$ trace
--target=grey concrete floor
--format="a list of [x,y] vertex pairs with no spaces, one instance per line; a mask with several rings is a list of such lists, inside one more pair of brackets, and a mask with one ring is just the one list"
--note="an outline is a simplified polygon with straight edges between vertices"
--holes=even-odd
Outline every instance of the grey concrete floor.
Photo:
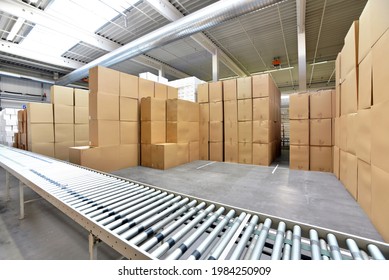
[[[201,161],[197,161],[164,171],[141,167],[130,168],[114,172],[114,174],[182,193],[251,210],[281,217],[382,241],[382,239],[363,211],[332,173],[294,171],[287,168],[287,158],[282,157],[270,167]],[[5,171],[0,168],[0,259],[88,259],[88,232],[28,188],[25,191],[25,201],[32,200],[25,205],[26,217],[22,220],[18,219],[19,212],[17,179],[11,178],[11,201],[7,202],[5,198]],[[106,245],[100,244],[98,251],[98,259],[120,259],[119,255]]]

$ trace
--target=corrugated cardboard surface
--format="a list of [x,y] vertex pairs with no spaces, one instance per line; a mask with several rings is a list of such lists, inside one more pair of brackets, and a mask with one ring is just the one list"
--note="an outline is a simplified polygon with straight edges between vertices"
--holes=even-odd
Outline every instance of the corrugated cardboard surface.
[[212,102],[219,102],[223,101],[223,86],[222,81],[217,81],[219,82],[213,82],[209,83],[209,101]]
[[168,86],[168,99],[177,99],[178,97],[178,89],[170,86]]
[[255,143],[260,143],[267,144],[275,140],[274,137],[274,125],[273,121],[270,121],[267,120],[263,121],[253,121],[252,124],[252,142]]
[[290,169],[305,170],[309,171],[309,146],[300,146],[290,145],[290,163],[289,165]]
[[239,163],[248,164],[252,164],[253,162],[253,157],[252,159],[253,151],[253,146],[252,142],[246,142],[242,143],[238,143],[238,161]]
[[141,99],[147,97],[154,97],[154,82],[152,81],[141,78],[138,79],[139,85],[139,91],[138,95],[139,99]]
[[370,164],[358,159],[358,202],[370,218],[371,218],[371,209],[372,197],[371,176],[371,168]]
[[74,107],[74,123],[77,124],[85,124],[89,123],[89,108],[87,107]]
[[270,75],[268,74],[264,74],[260,75],[256,75],[252,76],[252,92],[253,98],[263,97],[267,97],[272,94],[276,89],[276,87]]
[[273,111],[272,106],[275,106],[270,101],[269,97],[264,97],[260,98],[254,98],[253,101],[253,120],[274,120],[274,116],[272,113]]
[[75,140],[74,129],[74,124],[55,124],[54,127],[55,138],[55,142],[71,142]]
[[137,99],[136,99],[124,97],[120,97],[120,117],[119,115],[120,121],[138,121],[139,119],[139,112],[138,114],[139,104]]
[[273,142],[267,144],[252,143],[252,163],[257,165],[261,165],[268,166],[271,164],[274,154],[275,143]]
[[[389,47],[389,30],[385,32],[385,33],[372,48],[372,53],[373,75],[373,104],[378,104],[385,101],[389,100],[389,85],[388,81],[389,77],[387,69],[387,66],[389,62],[389,58],[387,54]],[[387,14],[385,17],[388,18]],[[381,2],[386,2],[385,0]]]
[[223,102],[211,102],[209,106],[210,106],[210,121],[223,121]]
[[54,152],[55,158],[67,161],[69,160],[69,148],[74,146],[74,141],[70,141],[68,142],[59,142],[55,143],[54,150]]
[[167,115],[166,117],[167,121],[178,121],[197,122],[200,120],[199,113],[199,104],[197,103],[192,102],[184,100],[176,99],[172,100],[167,100],[166,103],[166,107]]
[[309,145],[309,141],[310,129],[309,131],[310,121],[308,120],[290,120],[290,145],[300,145],[307,146]]
[[152,167],[151,149],[151,144],[141,144],[141,166],[148,167]]
[[189,142],[189,162],[195,161],[200,159],[199,148],[199,141]]
[[209,122],[210,120],[209,103],[202,103],[200,104],[199,105],[199,116],[200,122]]
[[199,84],[197,88],[197,94],[198,102],[201,103],[209,103],[209,92],[208,83],[203,83],[205,84]]
[[331,119],[311,119],[310,122],[310,145],[317,146],[331,146],[332,144],[332,135],[331,137],[332,130],[331,125],[332,127],[332,123]]
[[238,142],[229,141],[224,143],[224,161],[227,162],[232,162],[237,163],[239,158],[238,151]]
[[[223,103],[224,109],[224,122],[237,122],[238,120],[238,101],[236,100],[227,100],[229,101],[224,101],[224,105]],[[250,111],[252,110],[251,108]]]
[[115,146],[120,144],[120,130],[119,121],[105,120],[90,120],[89,125],[89,134],[91,145],[96,147],[103,146]]
[[223,140],[223,122],[216,122],[212,121],[208,124],[210,125],[209,140],[212,142],[222,142]]
[[344,46],[342,49],[341,54],[342,52],[341,59],[341,77],[344,78],[351,70],[352,69],[357,67],[358,63],[358,45],[359,39],[358,35],[359,25],[358,21],[354,21],[346,35],[344,41]]
[[372,138],[371,147],[371,164],[385,171],[385,172],[389,172],[389,109],[389,101],[375,105],[372,106],[371,117],[371,140]]
[[162,99],[166,100],[167,98],[167,85],[166,85],[159,83],[155,83],[154,96],[156,98]]
[[314,171],[331,172],[332,172],[332,165],[333,161],[332,156],[332,147],[322,147],[310,146],[310,170]]
[[75,88],[74,91],[74,105],[77,107],[88,107],[89,105],[89,90],[84,90]]
[[125,97],[137,99],[139,98],[139,91],[138,78],[139,77],[120,72],[120,95],[121,97]]
[[120,122],[120,144],[138,144],[139,142],[139,123],[137,122],[126,122],[122,121],[124,122]]
[[[150,144],[165,143],[167,138],[167,134],[169,134],[169,122],[167,123],[164,121],[141,121],[141,143],[144,144]],[[176,142],[174,141],[169,141],[168,139],[168,142]]]
[[347,189],[356,201],[358,198],[358,187],[357,189],[358,181],[358,160],[356,156],[352,154],[348,153],[347,154],[347,168],[346,183],[345,185]]
[[53,123],[54,119],[53,114],[53,106],[52,104],[42,103],[34,103],[30,102],[32,103],[27,103],[27,118],[29,123]]
[[347,149],[346,151],[351,154],[356,155],[356,151],[357,125],[357,114],[348,114],[347,117]]
[[[358,53],[358,62],[360,63],[366,56],[371,49],[372,45],[373,45],[372,40],[372,36],[371,27],[372,29],[371,20],[371,2],[373,1],[367,1],[367,2],[359,18],[359,32]],[[379,2],[381,1],[377,1],[375,2]]]
[[224,142],[210,142],[209,145],[209,159],[212,161],[217,161],[222,162],[224,159],[223,154],[224,156],[223,143]]
[[75,142],[79,142],[84,141],[88,143],[87,145],[89,145],[89,123],[87,124],[75,124],[74,127],[74,136]]
[[341,115],[344,115],[352,113],[356,113],[358,109],[357,102],[358,104],[358,99],[357,68],[353,68],[347,75],[347,76],[343,78],[344,80],[341,86]]
[[338,179],[340,178],[340,151],[339,147],[335,146],[333,148],[333,172]]
[[145,98],[141,98],[141,121],[166,121],[166,101],[162,99],[158,99],[149,97]]
[[244,121],[242,122],[238,122],[238,142],[253,142],[252,131],[252,126],[253,122],[251,121]]
[[50,100],[52,104],[59,104],[63,105],[74,106],[74,89],[70,87],[67,87],[55,85],[50,87]]
[[253,118],[253,104],[252,99],[241,99],[243,100],[238,100],[238,121],[251,121]]
[[323,119],[332,118],[332,91],[330,90],[327,90],[318,92],[311,94],[309,99],[310,101],[310,119]]
[[100,91],[111,94],[119,95],[120,89],[120,72],[115,70],[100,66],[96,66],[89,70],[89,88],[91,92],[96,92]]
[[356,154],[358,158],[370,164],[371,158],[371,141],[372,143],[371,134],[371,129],[372,125],[371,118],[371,109],[366,109],[364,110],[359,110],[357,116],[356,123],[357,127],[355,136],[356,146]]
[[177,149],[178,147],[176,143],[163,143],[159,144],[155,144],[151,145],[151,154],[152,160],[151,167],[153,168],[165,170],[174,167],[178,165],[177,162]]
[[33,124],[29,124],[27,131],[28,135],[28,142],[33,143],[53,143],[55,138],[54,137],[54,128],[53,124],[45,124],[31,123]]
[[290,119],[309,119],[309,94],[307,93],[303,93],[299,94],[291,94],[289,97],[289,115]]
[[340,149],[343,149],[341,150],[346,151],[347,149],[347,134],[348,136],[347,129],[347,115],[344,115],[340,117]]
[[[91,119],[100,120],[119,120],[119,96],[99,91],[101,92],[92,92],[89,96],[89,112]],[[54,113],[56,110],[56,105],[54,105]]]
[[224,123],[224,141],[227,142],[238,142],[238,122],[231,122],[227,121],[225,122]]
[[347,177],[347,157],[348,153],[343,151],[344,150],[340,149],[340,167],[339,178],[343,185],[346,185]]
[[237,79],[237,98],[240,99],[248,99],[252,98],[252,78],[250,77],[243,77]]
[[43,155],[44,155],[55,158],[54,157],[54,143],[29,143],[28,146],[29,151]]
[[197,122],[185,122],[181,121],[177,122],[172,122],[168,121],[167,123],[166,121],[166,141],[162,141],[159,143],[163,142],[178,143],[187,143],[193,141],[199,141],[199,123]]
[[237,100],[237,83],[236,79],[233,79],[229,80],[223,81],[223,99],[224,101],[233,100]]
[[372,52],[369,51],[367,55],[359,65],[358,72],[359,70],[358,81],[358,110],[370,108],[372,104],[373,99],[372,94],[373,94],[372,89]]

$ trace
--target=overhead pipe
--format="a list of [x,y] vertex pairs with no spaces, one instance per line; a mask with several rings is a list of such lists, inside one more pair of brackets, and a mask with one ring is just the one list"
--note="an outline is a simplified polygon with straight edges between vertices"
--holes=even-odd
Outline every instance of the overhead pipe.
[[287,0],[221,0],[215,3],[164,26],[125,45],[117,49],[94,60],[55,81],[57,85],[67,85],[88,76],[89,69],[98,65],[108,67],[142,54],[156,48],[170,43],[177,40],[214,27],[221,23],[245,14],[282,2]]

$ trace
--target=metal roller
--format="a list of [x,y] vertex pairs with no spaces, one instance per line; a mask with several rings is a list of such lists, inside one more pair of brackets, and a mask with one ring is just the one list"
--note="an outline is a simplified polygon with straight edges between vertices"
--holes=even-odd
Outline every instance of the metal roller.
[[334,260],[342,260],[342,257],[337,240],[334,234],[329,233],[327,236],[328,243],[330,248],[331,258]]
[[260,259],[268,234],[270,228],[272,223],[272,220],[268,218],[267,218],[264,223],[258,238],[257,242],[254,247],[250,259],[252,260],[256,260]]
[[[291,256],[291,245],[287,243],[285,243],[284,246],[284,248],[282,256],[282,260],[290,260]],[[293,234],[291,230],[287,230],[286,234],[286,238],[289,242],[290,241],[292,240],[292,236]]]
[[272,260],[277,260],[281,259],[281,253],[284,241],[284,237],[285,233],[286,225],[284,222],[280,222],[278,226],[277,233],[275,241],[273,248],[273,251],[271,257]]
[[358,246],[354,240],[349,238],[349,239],[346,240],[346,243],[352,256],[354,260],[363,260],[363,258],[359,248],[358,247]]
[[316,230],[312,229],[309,232],[310,243],[311,249],[311,256],[312,260],[320,260],[322,259],[321,256],[319,240],[318,234]]
[[248,242],[251,235],[254,230],[259,219],[257,215],[254,215],[250,220],[250,221],[245,230],[243,234],[234,251],[230,257],[230,260],[238,260],[242,254]]

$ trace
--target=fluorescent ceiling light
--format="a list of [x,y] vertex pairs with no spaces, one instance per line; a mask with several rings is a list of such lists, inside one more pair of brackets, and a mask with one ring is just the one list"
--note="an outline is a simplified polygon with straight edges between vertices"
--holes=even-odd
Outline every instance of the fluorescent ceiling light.
[[15,37],[22,27],[26,19],[19,17],[14,24],[12,28],[7,37],[8,42],[9,41],[13,41]]
[[294,67],[284,67],[286,68],[281,68],[269,70],[261,72],[253,73],[250,75],[255,75],[269,73],[275,72],[279,71],[288,70],[294,69]]
[[310,64],[311,66],[316,65],[324,64],[328,63],[335,62],[335,60],[331,60],[329,61],[325,61],[317,62]]

